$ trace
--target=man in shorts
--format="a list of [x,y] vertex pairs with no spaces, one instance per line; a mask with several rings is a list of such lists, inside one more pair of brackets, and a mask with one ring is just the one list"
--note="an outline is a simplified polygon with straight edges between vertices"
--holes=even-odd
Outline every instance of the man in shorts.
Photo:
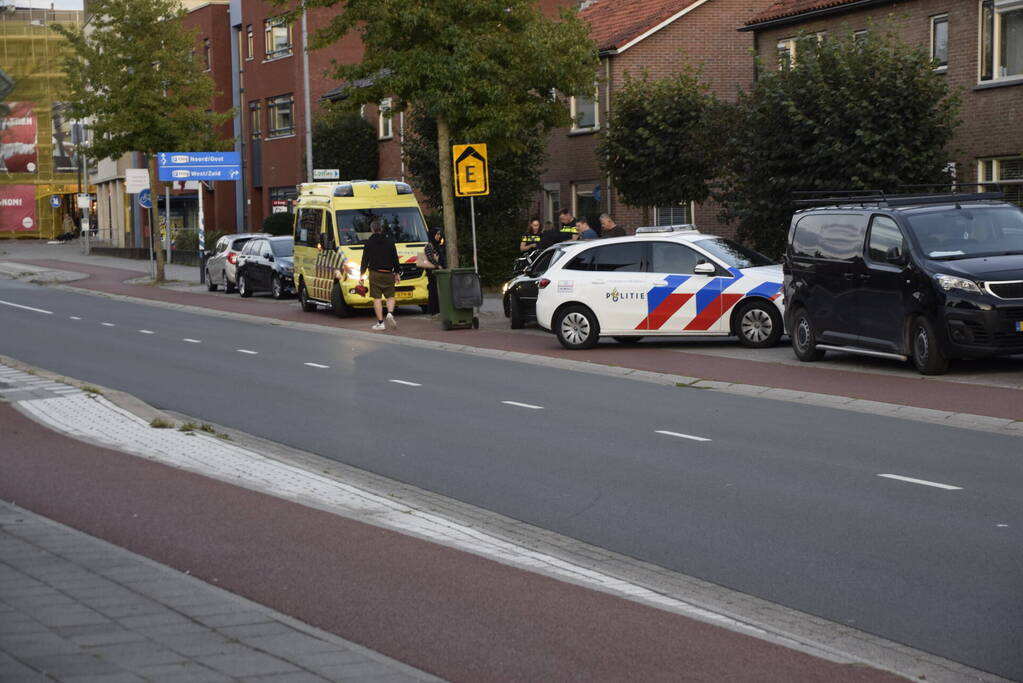
[[[360,271],[360,285],[365,281],[367,270],[369,274],[369,291],[377,321],[372,327],[373,330],[396,329],[397,325],[393,315],[395,304],[395,286],[400,281],[399,262],[395,244],[392,239],[383,234],[383,227],[379,219],[371,221],[370,226],[372,234],[366,242],[362,255]],[[387,315],[384,319],[381,298],[386,298]]]

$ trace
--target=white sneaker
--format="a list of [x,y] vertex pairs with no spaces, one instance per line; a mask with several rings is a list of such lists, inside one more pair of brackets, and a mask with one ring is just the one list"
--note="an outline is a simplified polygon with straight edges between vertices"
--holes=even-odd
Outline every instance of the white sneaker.
[[386,316],[385,321],[388,328],[392,330],[397,329],[397,323],[393,315],[389,312]]
[[371,329],[376,331],[385,330],[385,324],[382,322],[378,322],[373,325],[372,325]]

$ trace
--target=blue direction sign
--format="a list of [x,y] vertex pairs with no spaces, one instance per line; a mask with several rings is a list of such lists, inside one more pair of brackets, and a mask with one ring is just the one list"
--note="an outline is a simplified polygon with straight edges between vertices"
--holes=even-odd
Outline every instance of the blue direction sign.
[[217,181],[237,181],[241,179],[240,164],[240,154],[236,152],[160,152],[157,157],[160,181],[183,181],[194,180]]
[[147,188],[137,193],[137,203],[143,208],[148,209],[152,207],[151,191]]

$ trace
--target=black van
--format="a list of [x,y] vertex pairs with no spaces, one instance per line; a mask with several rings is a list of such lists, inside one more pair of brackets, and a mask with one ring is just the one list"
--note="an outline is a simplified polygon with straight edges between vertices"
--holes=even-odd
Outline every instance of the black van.
[[797,211],[792,218],[783,266],[786,321],[796,357],[803,361],[819,360],[828,349],[903,360],[911,359],[922,374],[939,374],[947,370],[949,358],[1023,354],[1023,209],[1003,201],[1000,192],[971,194],[860,197],[840,199],[813,200],[812,204],[829,204]]

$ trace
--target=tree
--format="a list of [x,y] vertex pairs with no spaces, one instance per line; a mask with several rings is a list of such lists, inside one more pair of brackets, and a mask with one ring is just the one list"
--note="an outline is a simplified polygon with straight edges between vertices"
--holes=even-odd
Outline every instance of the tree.
[[457,265],[459,253],[454,204],[451,147],[453,130],[466,142],[484,142],[496,148],[520,149],[523,132],[568,124],[569,118],[564,101],[551,95],[555,90],[565,95],[592,95],[598,62],[588,26],[573,11],[563,10],[559,22],[542,16],[534,0],[446,0],[442,2],[408,2],[404,0],[308,0],[307,6],[343,7],[316,36],[314,46],[326,46],[352,31],[359,34],[365,49],[362,63],[337,66],[334,77],[364,86],[348,88],[344,102],[351,107],[392,97],[394,113],[409,108],[425,113],[437,122],[439,182],[449,261]]
[[[184,13],[178,0],[95,0],[89,4],[92,17],[88,32],[83,27],[54,25],[54,29],[68,40],[73,49],[64,59],[68,92],[69,113],[72,118],[90,121],[93,137],[90,154],[94,159],[117,158],[131,151],[144,152],[150,172],[150,188],[156,197],[155,179],[149,159],[160,151],[206,151],[224,149],[230,142],[219,138],[216,128],[230,118],[231,112],[218,114],[207,110],[215,93],[213,83],[194,56],[195,37],[185,30],[180,20]],[[157,267],[156,282],[164,280],[163,250],[155,249]]]
[[313,121],[312,141],[314,164],[315,168],[340,169],[341,179],[360,179],[373,180],[377,179],[379,164],[379,146],[376,129],[361,116],[332,107],[322,110]]
[[[526,213],[532,196],[539,188],[539,176],[546,157],[546,135],[538,129],[522,132],[520,138],[521,148],[514,150],[488,147],[488,165],[491,191],[489,195],[475,198],[480,275],[485,285],[495,285],[507,278],[512,263],[519,254],[518,245],[527,220]],[[438,159],[437,126],[434,120],[417,111],[408,116],[405,152],[413,182],[428,199],[439,198],[441,192]],[[469,203],[463,201],[456,205],[460,238],[469,236]]]
[[614,97],[605,133],[598,142],[598,157],[626,204],[643,207],[643,223],[649,224],[649,207],[677,205],[689,201],[701,202],[710,195],[709,181],[721,172],[720,139],[721,107],[695,71],[685,69],[671,79],[650,80],[645,73],[640,79],[628,78]]
[[865,37],[849,35],[818,40],[814,35],[799,40],[796,65],[764,72],[750,92],[739,97],[728,171],[719,200],[725,205],[724,218],[738,221],[737,236],[766,253],[778,256],[783,252],[789,223],[795,207],[792,191],[881,190],[894,193],[902,186],[917,184],[946,184],[951,181],[946,166],[951,153],[947,149],[958,121],[958,97],[950,91],[945,78],[935,73],[929,56],[923,48],[909,46],[890,35],[878,35],[873,31]]

